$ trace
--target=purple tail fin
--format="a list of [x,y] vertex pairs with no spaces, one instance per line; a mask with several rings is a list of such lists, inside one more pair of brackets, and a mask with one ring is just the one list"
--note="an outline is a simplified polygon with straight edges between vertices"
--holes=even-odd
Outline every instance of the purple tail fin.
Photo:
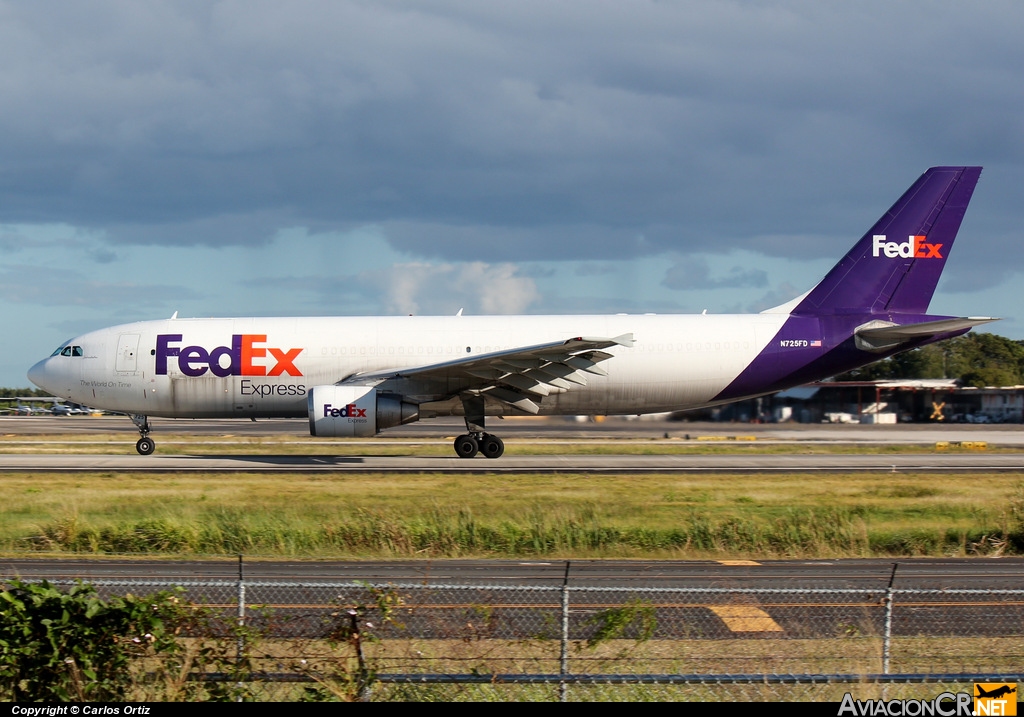
[[819,314],[856,312],[873,313],[925,313],[981,172],[981,167],[933,167],[925,172],[861,239],[853,248],[799,304],[793,312]]

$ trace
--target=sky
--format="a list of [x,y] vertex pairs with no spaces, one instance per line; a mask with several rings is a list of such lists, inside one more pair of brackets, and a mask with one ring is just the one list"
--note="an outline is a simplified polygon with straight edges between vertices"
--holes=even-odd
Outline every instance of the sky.
[[28,386],[25,370],[71,336],[108,325],[172,316],[442,314],[759,312],[809,290],[929,165],[983,165],[985,169],[930,309],[934,314],[1003,316],[986,330],[1024,339],[1024,311],[1019,297],[1024,258],[1018,231],[1024,186],[1024,2],[702,2],[560,0],[391,2],[331,0],[260,1],[0,0],[0,328],[9,339],[0,355],[0,386]]

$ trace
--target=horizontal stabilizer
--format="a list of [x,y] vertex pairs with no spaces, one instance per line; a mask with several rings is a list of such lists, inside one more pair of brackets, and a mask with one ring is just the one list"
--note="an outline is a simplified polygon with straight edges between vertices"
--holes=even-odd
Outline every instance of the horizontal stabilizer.
[[869,351],[879,351],[886,350],[902,343],[947,333],[961,332],[979,325],[999,320],[991,317],[959,317],[902,325],[879,321],[873,321],[855,330],[855,338],[858,348]]

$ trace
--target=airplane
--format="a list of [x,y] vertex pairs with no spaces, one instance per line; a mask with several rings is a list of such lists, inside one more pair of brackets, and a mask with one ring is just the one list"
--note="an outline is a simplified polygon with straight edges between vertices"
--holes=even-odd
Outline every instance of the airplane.
[[986,691],[980,684],[976,684],[975,686],[977,693],[976,697],[996,699],[1012,694],[1016,692],[1016,687],[1012,688],[1007,684],[1003,684],[998,687],[994,688],[990,691]]
[[0,412],[16,414],[22,416],[30,416],[36,414],[47,414],[51,413],[51,409],[47,408],[37,407],[33,404],[37,402],[48,403],[55,403],[60,400],[55,397],[19,397],[17,396],[5,399],[0,399],[0,401],[13,401],[17,404],[13,407],[6,407],[0,410]]
[[505,450],[501,438],[486,431],[485,418],[519,415],[591,415],[642,414],[707,407],[764,395],[829,377],[916,347],[957,336],[995,318],[936,316],[926,312],[981,172],[981,167],[935,167],[928,169],[813,288],[783,305],[750,315],[645,315],[487,316],[434,316],[249,318],[170,319],[132,323],[91,332],[66,342],[27,372],[31,382],[67,400],[129,415],[141,434],[135,449],[145,456],[155,451],[148,417],[229,418],[306,417],[313,437],[372,436],[388,428],[438,416],[464,416],[466,432],[453,441],[457,456],[499,458]]
[[31,406],[18,403],[15,407],[7,407],[0,410],[0,412],[16,414],[14,415],[29,416],[38,412],[44,412],[44,409],[37,409]]
[[56,416],[61,416],[84,415],[88,414],[89,410],[76,404],[60,403],[55,403],[49,412]]

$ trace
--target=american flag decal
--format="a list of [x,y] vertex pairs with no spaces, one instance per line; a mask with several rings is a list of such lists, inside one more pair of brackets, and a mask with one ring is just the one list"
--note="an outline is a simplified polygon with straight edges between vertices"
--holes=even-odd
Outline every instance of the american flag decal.
[[810,347],[821,347],[823,343],[819,340],[813,340],[811,341],[810,342]]

